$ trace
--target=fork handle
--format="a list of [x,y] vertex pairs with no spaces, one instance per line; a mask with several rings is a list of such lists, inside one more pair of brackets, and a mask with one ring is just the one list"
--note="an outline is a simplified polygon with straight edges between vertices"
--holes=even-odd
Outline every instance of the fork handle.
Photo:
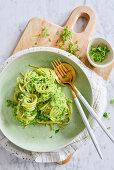
[[73,89],[82,102],[86,107],[88,111],[89,111],[91,115],[98,123],[106,134],[111,140],[114,144],[114,139],[110,132],[109,132],[103,123],[98,116],[94,111],[92,107],[91,107],[87,101],[78,90],[74,85],[71,85]]
[[[74,100],[77,107],[79,111],[83,121],[86,127],[89,134],[96,149],[101,159],[103,159],[103,157],[100,149],[94,134],[87,119],[83,110],[79,101],[77,97],[75,97]],[[75,96],[74,94],[73,96]]]

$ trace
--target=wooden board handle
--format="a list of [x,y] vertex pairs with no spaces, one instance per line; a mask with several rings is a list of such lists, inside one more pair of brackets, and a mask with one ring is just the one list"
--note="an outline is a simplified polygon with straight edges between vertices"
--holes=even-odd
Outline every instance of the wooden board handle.
[[[95,13],[90,7],[86,6],[80,6],[76,8],[75,8],[72,12],[64,26],[64,27],[68,26],[69,28],[73,30],[73,28],[75,24],[78,19],[78,18],[83,17],[85,17],[87,19],[87,23],[82,33],[81,31],[81,34],[86,34],[86,35],[88,38],[91,33],[96,22],[96,15]],[[79,32],[78,34],[80,34]]]

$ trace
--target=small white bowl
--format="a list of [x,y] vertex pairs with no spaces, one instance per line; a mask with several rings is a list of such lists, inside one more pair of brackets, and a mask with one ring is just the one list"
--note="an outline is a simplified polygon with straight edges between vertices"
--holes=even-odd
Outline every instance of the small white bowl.
[[[87,50],[87,57],[90,63],[95,67],[107,67],[108,66],[113,62],[114,56],[113,50],[111,46],[107,41],[102,38],[95,38],[91,40],[88,45]],[[108,46],[106,47],[110,50],[106,55],[106,57],[103,62],[95,62],[93,58],[89,55],[90,49],[91,51],[91,46],[93,46],[97,47],[98,45],[103,46]]]

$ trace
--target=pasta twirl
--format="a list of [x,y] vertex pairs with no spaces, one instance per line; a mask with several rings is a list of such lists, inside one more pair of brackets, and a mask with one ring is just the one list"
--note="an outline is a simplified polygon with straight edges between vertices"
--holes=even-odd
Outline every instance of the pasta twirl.
[[17,80],[14,96],[14,105],[13,114],[20,123],[26,126],[35,122],[40,123],[47,124],[51,125],[52,128],[54,124],[62,125],[60,126],[65,125],[69,123],[70,121],[70,116],[72,112],[72,107],[71,100],[67,98],[63,92],[62,92],[60,86],[58,89],[57,84],[57,83],[55,79],[56,77],[55,71],[49,68],[37,68],[35,65],[35,69],[31,71],[28,70],[25,74],[21,73],[22,77],[18,77]]

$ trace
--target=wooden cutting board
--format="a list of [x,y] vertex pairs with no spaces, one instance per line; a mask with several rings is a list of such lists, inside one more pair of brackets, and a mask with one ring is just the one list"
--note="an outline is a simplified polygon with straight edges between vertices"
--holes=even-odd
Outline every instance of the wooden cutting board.
[[[78,41],[78,44],[81,50],[80,50],[78,54],[82,57],[82,60],[86,65],[87,66],[93,70],[101,76],[106,80],[107,80],[113,67],[114,67],[114,63],[111,65],[105,68],[93,68],[89,63],[86,56],[86,51],[90,36],[95,25],[96,21],[96,16],[94,11],[90,8],[86,6],[81,6],[76,8],[75,8],[68,19],[65,25],[62,27],[49,22],[43,19],[39,18],[36,17],[31,19],[25,29],[13,53],[17,52],[24,49],[30,48],[34,46],[49,46],[58,48],[57,44],[57,40],[60,39],[60,35],[57,35],[57,31],[62,32],[63,28],[67,26],[69,28],[73,35],[73,41]],[[76,33],[73,29],[74,26],[79,17],[81,17],[81,16],[85,17],[87,19],[87,23],[82,33]],[[44,36],[44,38],[36,36],[37,35],[42,32],[41,31],[45,26],[50,34],[50,36],[46,38]],[[49,42],[49,37],[51,40],[51,42]],[[37,45],[34,44],[37,42]]]
[[[92,68],[89,63],[86,56],[86,51],[90,36],[95,25],[96,21],[96,16],[94,11],[90,8],[86,6],[82,6],[75,8],[66,22],[66,24],[62,27],[49,22],[43,19],[35,17],[30,20],[23,33],[13,53],[13,54],[21,50],[22,50],[33,47],[34,46],[43,46],[54,47],[58,48],[57,43],[58,39],[60,39],[60,35],[57,35],[57,31],[62,32],[62,31],[64,28],[64,27],[68,26],[73,35],[73,42],[78,41],[78,44],[80,48],[79,54],[82,59],[83,63],[87,64],[85,65],[87,66],[93,70],[101,76],[106,80],[107,80],[114,65],[114,63],[108,67],[106,68]],[[76,33],[73,29],[75,24],[79,17],[83,17],[82,16],[86,18],[87,19],[87,23],[82,33]],[[46,38],[44,36],[44,38],[36,36],[36,35],[40,35],[39,34],[45,26],[50,34],[50,36]],[[66,163],[70,160],[73,155],[73,154],[65,160],[57,163],[62,164]],[[49,39],[50,37],[51,41],[50,43]],[[37,42],[37,45],[34,44]]]

